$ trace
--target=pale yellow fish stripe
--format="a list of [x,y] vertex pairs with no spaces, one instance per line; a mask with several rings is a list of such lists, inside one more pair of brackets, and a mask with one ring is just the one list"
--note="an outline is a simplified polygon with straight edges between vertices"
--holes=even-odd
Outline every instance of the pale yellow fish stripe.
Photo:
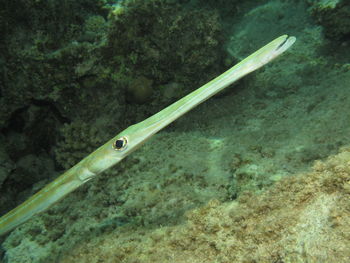
[[289,48],[295,42],[296,38],[283,35],[274,40],[216,78],[154,115],[141,122],[129,127],[117,135],[60,176],[26,201],[0,218],[0,235],[4,234],[30,219],[34,215],[42,212],[71,192],[100,173],[114,165],[135,150],[145,142],[153,135],[160,130],[190,110],[242,77],[255,70],[261,67],[281,54]]

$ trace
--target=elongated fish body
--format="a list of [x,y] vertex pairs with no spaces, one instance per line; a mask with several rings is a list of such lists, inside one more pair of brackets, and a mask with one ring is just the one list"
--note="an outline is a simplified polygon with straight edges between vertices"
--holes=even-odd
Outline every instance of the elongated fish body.
[[279,37],[252,54],[242,61],[206,84],[174,103],[154,115],[139,123],[132,125],[114,137],[42,189],[23,203],[0,218],[0,235],[5,234],[26,221],[36,214],[43,212],[71,192],[105,170],[116,164],[139,147],[157,132],[190,110],[244,76],[268,63],[288,49],[295,42],[296,38],[285,35]]

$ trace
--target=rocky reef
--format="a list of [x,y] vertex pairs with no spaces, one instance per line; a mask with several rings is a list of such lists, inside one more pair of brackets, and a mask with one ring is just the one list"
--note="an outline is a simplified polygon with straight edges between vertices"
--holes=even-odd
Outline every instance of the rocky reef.
[[350,255],[349,233],[350,129],[350,100],[349,87],[350,79],[347,1],[303,0],[240,1],[168,0],[121,0],[35,1],[9,0],[0,11],[0,72],[3,76],[0,81],[0,210],[2,214],[13,208],[105,141],[128,126],[153,114],[207,81],[274,38],[285,33],[297,36],[297,41],[293,48],[277,60],[183,116],[117,165],[72,193],[46,212],[34,217],[1,239],[0,261],[8,263],[75,262],[330,262],[347,262]]

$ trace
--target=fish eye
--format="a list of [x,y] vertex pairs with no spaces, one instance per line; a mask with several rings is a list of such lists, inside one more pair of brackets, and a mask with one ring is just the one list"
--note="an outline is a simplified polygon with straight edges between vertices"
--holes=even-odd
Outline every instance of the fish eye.
[[113,149],[120,151],[126,148],[128,142],[126,137],[124,136],[114,141],[113,145]]

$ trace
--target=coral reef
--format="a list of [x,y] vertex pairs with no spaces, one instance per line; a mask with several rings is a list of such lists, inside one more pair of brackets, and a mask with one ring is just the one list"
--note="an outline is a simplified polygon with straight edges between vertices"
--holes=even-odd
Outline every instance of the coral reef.
[[96,239],[78,245],[66,255],[62,257],[60,262],[100,262],[141,262],[177,262],[317,262],[347,262],[350,251],[349,223],[350,209],[349,203],[350,183],[350,148],[344,148],[338,155],[332,156],[325,162],[316,161],[312,172],[284,179],[278,182],[274,187],[260,195],[244,194],[235,202],[221,204],[219,201],[211,201],[205,206],[187,213],[187,222],[178,226],[161,228],[153,230],[146,230],[142,228],[132,229],[123,227]]
[[[177,97],[182,95],[217,73],[220,63],[222,32],[217,13],[210,11],[186,10],[176,3],[162,0],[142,1],[69,1],[36,1],[16,0],[6,3],[1,11],[0,30],[2,36],[1,40],[0,73],[5,77],[0,80],[0,128],[3,135],[6,152],[13,162],[34,154],[45,160],[49,156],[54,160],[56,168],[68,168],[87,154],[101,142],[127,126],[162,108],[176,97],[162,96],[161,84],[177,82],[183,87],[176,92]],[[5,192],[13,187],[13,182],[25,181],[18,191],[22,192],[39,178],[44,179],[38,175],[28,173],[34,170],[30,169],[22,177],[13,169],[6,184],[2,184],[1,191]],[[144,104],[153,100],[153,104],[144,105],[128,104],[134,102]],[[46,177],[51,177],[55,172],[51,171]],[[96,130],[101,131],[96,139]]]
[[[214,76],[220,69],[221,48],[223,39],[221,26],[219,22],[218,13],[211,11],[192,9],[186,9],[174,2],[168,3],[162,0],[154,0],[150,1],[129,1],[125,7],[126,11],[117,15],[111,15],[111,24],[107,47],[104,53],[119,72],[126,69],[134,74],[151,79],[157,84],[163,84],[173,81],[188,85],[186,93],[192,88]],[[203,79],[202,72],[206,72],[207,78]]]
[[2,69],[2,74],[7,77],[3,79],[0,115],[0,128],[4,127],[14,111],[31,104],[31,99],[48,101],[53,100],[65,100],[63,93],[68,88],[73,89],[76,85],[76,77],[72,72],[72,68],[88,56],[87,45],[72,45],[84,32],[81,24],[92,14],[102,14],[101,5],[98,1],[65,1],[61,2],[55,1],[31,1],[18,0],[5,3],[3,11],[5,21],[1,31],[4,31],[2,59],[5,65]]
[[350,35],[350,5],[349,1],[343,0],[309,0],[311,7],[311,14],[315,17],[316,21],[324,27],[326,35],[331,38],[334,38],[340,40],[348,39]]
[[130,102],[134,102],[142,104],[146,102],[151,100],[152,92],[153,94],[153,89],[152,85],[153,81],[142,76],[137,78],[136,78],[129,83],[127,90],[127,100]]
[[[297,36],[298,41],[288,54],[236,85],[229,91],[214,97],[174,123],[116,166],[69,195],[46,212],[33,218],[1,239],[0,261],[33,263],[60,262],[332,262],[347,262],[349,257],[349,148],[343,148],[339,154],[334,155],[341,146],[350,144],[350,133],[349,54],[324,40],[322,26],[315,24],[307,4],[335,3],[334,8],[339,13],[338,4],[347,5],[346,1],[216,1],[169,0],[131,1],[16,1],[6,1],[6,8],[0,10],[0,32],[6,32],[0,40],[0,71],[4,77],[0,79],[0,139],[1,175],[0,212],[7,211],[49,182],[65,167],[75,163],[98,144],[134,122],[142,120],[215,75],[227,61],[226,67],[280,34],[287,33]],[[340,23],[332,30],[346,42],[347,34]],[[140,103],[133,95],[142,95]],[[50,29],[57,30],[57,37]]]
[[[0,170],[0,189],[6,181],[11,173],[15,168],[15,164],[8,155],[4,147],[5,144],[4,139],[1,135],[0,140],[0,157],[1,161]],[[10,207],[14,205],[12,201],[11,200],[11,196],[12,195],[7,192],[13,191],[10,190],[6,191],[6,193],[2,191],[0,197],[0,207],[5,210],[9,210]]]

